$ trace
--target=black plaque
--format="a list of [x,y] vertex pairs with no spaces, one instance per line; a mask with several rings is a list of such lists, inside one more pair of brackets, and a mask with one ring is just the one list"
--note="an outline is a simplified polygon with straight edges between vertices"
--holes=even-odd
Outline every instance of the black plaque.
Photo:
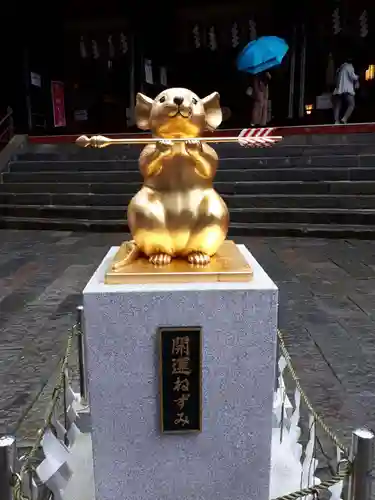
[[171,433],[200,432],[202,424],[202,382],[202,336],[200,327],[159,327],[160,345],[160,407],[162,432]]

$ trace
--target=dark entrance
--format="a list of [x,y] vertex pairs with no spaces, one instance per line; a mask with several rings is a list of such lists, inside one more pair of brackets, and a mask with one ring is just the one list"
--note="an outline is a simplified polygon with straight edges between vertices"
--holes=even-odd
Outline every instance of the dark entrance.
[[[43,24],[31,7],[29,22],[21,23],[22,33],[13,35],[18,44],[13,65],[14,84],[10,86],[17,124],[33,133],[121,132],[135,130],[133,113],[135,94],[140,90],[153,97],[166,86],[186,86],[203,96],[215,90],[220,91],[222,104],[226,109],[224,127],[249,127],[252,101],[247,92],[252,78],[235,70],[235,59],[240,49],[254,37],[271,34],[285,37],[291,48],[282,65],[272,71],[270,123],[277,125],[330,122],[332,112],[328,109],[318,109],[322,94],[328,103],[332,85],[328,73],[333,73],[348,52],[353,55],[357,71],[361,72],[361,89],[357,96],[357,107],[352,119],[357,121],[372,120],[372,111],[375,98],[374,79],[365,79],[366,68],[375,63],[369,49],[372,45],[374,8],[367,0],[359,0],[355,3],[348,0],[330,0],[318,7],[310,0],[306,3],[278,2],[271,0],[229,3],[220,0],[213,4],[202,1],[181,2],[176,6],[165,8],[157,4],[150,5],[133,2],[131,6],[118,3],[104,4],[96,1],[77,5],[68,2],[43,11]],[[64,83],[67,128],[54,128],[51,95],[51,81],[57,79]],[[340,14],[340,32],[335,34],[333,28],[333,14],[338,7]],[[368,31],[363,37],[361,18],[366,10]],[[35,85],[38,80],[41,76],[41,86]]]

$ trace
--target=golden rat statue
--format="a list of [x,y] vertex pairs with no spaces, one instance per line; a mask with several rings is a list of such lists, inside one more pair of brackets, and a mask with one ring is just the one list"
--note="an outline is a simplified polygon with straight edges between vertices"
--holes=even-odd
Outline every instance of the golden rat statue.
[[[226,238],[229,221],[228,210],[223,200],[213,188],[213,179],[217,170],[218,157],[214,149],[196,139],[201,136],[205,129],[213,130],[219,126],[222,120],[219,95],[216,91],[202,100],[187,88],[172,88],[162,92],[153,100],[140,93],[137,94],[136,111],[136,120],[138,127],[144,130],[151,129],[153,135],[162,139],[156,143],[147,145],[140,155],[139,165],[144,181],[142,188],[133,198],[128,207],[128,223],[133,239],[133,253],[143,252],[152,264],[157,265],[169,264],[172,258],[183,258],[196,265],[207,265]],[[187,141],[174,143],[171,139],[187,137]],[[120,262],[115,267],[121,267],[126,262]]]

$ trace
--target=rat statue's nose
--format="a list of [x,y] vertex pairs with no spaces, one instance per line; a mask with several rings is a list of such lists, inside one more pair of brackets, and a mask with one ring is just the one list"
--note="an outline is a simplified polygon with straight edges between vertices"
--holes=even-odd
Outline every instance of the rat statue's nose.
[[174,98],[174,103],[179,106],[183,103],[184,99],[183,97],[177,96],[175,97]]

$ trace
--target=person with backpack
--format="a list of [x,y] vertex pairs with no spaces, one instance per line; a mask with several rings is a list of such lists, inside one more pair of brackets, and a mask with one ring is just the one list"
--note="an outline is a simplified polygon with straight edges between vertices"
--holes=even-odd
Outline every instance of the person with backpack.
[[[355,91],[359,85],[359,77],[355,72],[351,59],[348,58],[340,67],[337,71],[336,76],[336,86],[333,92],[333,108],[335,124],[346,124],[353,112],[355,107]],[[340,121],[340,113],[343,106],[347,106],[343,116]]]

